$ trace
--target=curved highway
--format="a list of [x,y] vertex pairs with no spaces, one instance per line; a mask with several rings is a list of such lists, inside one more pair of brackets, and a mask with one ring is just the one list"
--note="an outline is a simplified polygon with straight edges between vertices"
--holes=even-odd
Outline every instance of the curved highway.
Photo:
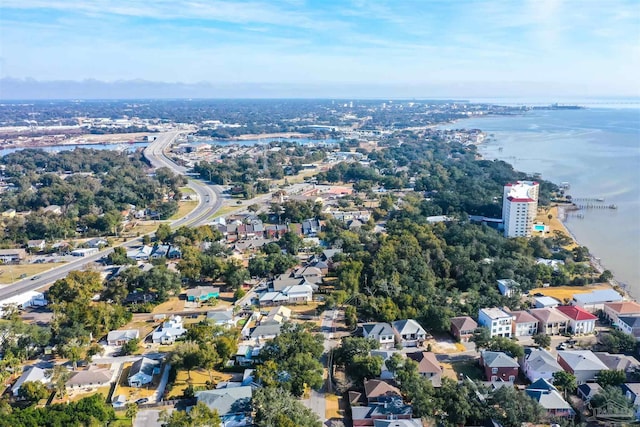
[[[34,280],[33,277],[22,280],[0,287],[0,301],[23,293],[41,288],[57,280],[65,277],[71,271],[80,269],[89,263],[97,261],[110,253],[114,248],[108,248],[93,255],[82,257],[42,273]],[[199,180],[189,179],[188,187],[194,190],[198,196],[198,206],[184,217],[171,222],[173,228],[184,226],[195,226],[207,223],[213,214],[220,208],[222,201],[220,190],[216,187],[210,186]],[[154,168],[167,167],[177,174],[182,174],[186,173],[186,168],[177,164],[166,156],[165,151],[181,132],[158,133],[156,140],[145,148],[144,154]],[[142,245],[142,238],[138,238],[116,245],[128,248]]]

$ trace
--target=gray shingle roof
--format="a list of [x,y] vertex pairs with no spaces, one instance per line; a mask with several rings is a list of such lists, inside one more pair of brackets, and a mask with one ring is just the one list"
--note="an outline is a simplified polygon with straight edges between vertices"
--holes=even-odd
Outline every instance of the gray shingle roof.
[[503,367],[508,368],[519,368],[518,363],[512,358],[502,352],[486,351],[482,351],[482,358],[485,366],[493,368],[499,368]]

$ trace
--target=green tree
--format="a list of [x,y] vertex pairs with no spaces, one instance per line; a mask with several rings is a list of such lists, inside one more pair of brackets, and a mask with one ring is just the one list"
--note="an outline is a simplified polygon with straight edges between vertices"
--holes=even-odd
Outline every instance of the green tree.
[[344,366],[350,365],[354,360],[355,357],[360,356],[367,356],[371,350],[375,350],[379,348],[379,344],[374,338],[352,337],[343,337],[340,346],[334,350],[334,355],[333,359],[336,364]]
[[129,340],[122,345],[120,351],[121,355],[127,355],[134,354],[138,349],[140,342],[140,340],[136,338]]
[[70,378],[71,375],[69,371],[65,366],[61,365],[55,365],[52,370],[47,373],[50,378],[50,382],[57,396],[61,397],[61,398],[65,397],[67,392],[66,387],[66,383]]
[[170,237],[174,234],[173,233],[169,224],[163,223],[161,224],[160,224],[155,234],[157,241],[162,242],[168,242]]
[[358,384],[363,384],[365,379],[372,379],[380,376],[383,360],[381,356],[360,355],[356,355],[351,362],[346,368],[346,374]]
[[138,413],[138,405],[135,403],[128,403],[126,406],[126,410],[125,415],[132,420],[132,423],[134,421]]
[[255,412],[255,423],[256,427],[283,427],[287,426],[304,427],[321,427],[322,423],[318,418],[313,411],[306,407],[286,390],[274,387],[264,387],[255,390],[252,401],[253,408]]
[[346,306],[345,309],[345,323],[347,327],[351,329],[355,329],[357,326],[357,312],[355,307],[351,306]]
[[18,396],[23,399],[31,403],[35,403],[45,398],[49,393],[46,387],[42,382],[36,381],[27,381],[22,384],[18,390]]
[[532,337],[535,344],[536,344],[540,347],[544,348],[548,348],[551,344],[551,337],[545,334],[539,333]]
[[616,329],[604,334],[599,335],[600,337],[600,343],[603,350],[612,353],[623,353],[632,352],[635,350],[637,343],[634,337],[620,330]]
[[565,397],[570,393],[573,393],[577,386],[576,376],[566,371],[559,371],[554,373],[553,374],[553,385],[562,390]]
[[221,424],[221,420],[217,412],[210,409],[202,402],[198,402],[191,410],[188,414],[184,411],[176,410],[169,414],[165,409],[161,412],[157,421],[166,427],[219,427]]
[[590,405],[594,408],[598,408],[605,407],[611,404],[612,406],[629,411],[630,415],[633,415],[633,403],[629,401],[618,386],[607,385],[594,396],[590,401]]
[[491,394],[491,400],[498,404],[491,406],[489,411],[492,418],[496,420],[506,427],[519,427],[524,423],[537,423],[541,421],[546,414],[546,412],[541,405],[526,394],[519,391],[512,387],[501,387]]
[[491,339],[490,332],[487,328],[481,327],[474,330],[473,335],[471,339],[475,344],[478,349],[483,349],[487,348]]
[[107,256],[108,263],[115,265],[121,265],[136,264],[136,261],[128,257],[125,248],[121,246],[116,246],[111,253]]
[[278,242],[281,247],[286,250],[289,254],[293,255],[297,255],[300,249],[302,248],[303,242],[302,238],[296,234],[292,232],[286,232],[281,238]]
[[626,373],[622,370],[602,370],[597,376],[597,382],[601,387],[610,386],[619,386],[626,382]]

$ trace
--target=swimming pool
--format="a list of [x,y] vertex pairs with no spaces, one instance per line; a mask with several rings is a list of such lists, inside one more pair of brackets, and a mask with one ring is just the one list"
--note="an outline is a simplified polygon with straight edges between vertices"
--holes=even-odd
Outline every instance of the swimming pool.
[[545,225],[540,225],[536,224],[535,226],[534,224],[534,231],[541,231],[541,232],[545,231],[546,227]]

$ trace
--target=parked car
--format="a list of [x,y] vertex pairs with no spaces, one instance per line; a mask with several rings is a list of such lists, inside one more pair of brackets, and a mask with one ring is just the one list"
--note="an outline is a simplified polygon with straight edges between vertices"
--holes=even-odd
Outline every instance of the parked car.
[[143,404],[148,403],[149,399],[147,398],[141,398],[137,400],[136,399],[135,404],[139,405]]

